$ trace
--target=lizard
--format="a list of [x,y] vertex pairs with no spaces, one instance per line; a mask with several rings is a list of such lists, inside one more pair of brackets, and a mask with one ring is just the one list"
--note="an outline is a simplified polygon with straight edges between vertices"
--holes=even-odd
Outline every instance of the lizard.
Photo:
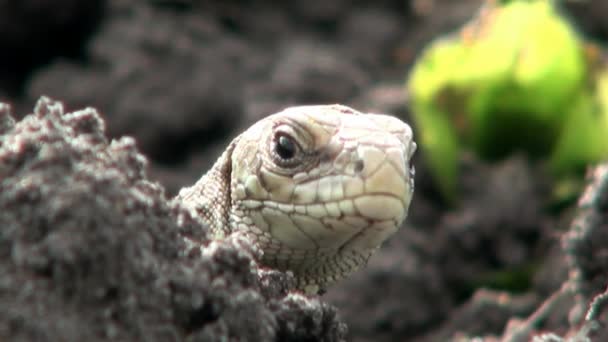
[[411,160],[416,148],[411,127],[396,117],[383,114],[362,113],[343,105],[308,105],[289,108],[261,119],[234,139],[207,173],[193,185],[181,189],[175,199],[208,226],[214,239],[220,239],[236,232],[242,234],[262,252],[260,263],[264,266],[294,273],[297,288],[308,293],[323,293],[327,287],[365,265],[370,257],[386,239],[396,232],[406,217],[414,189],[414,170]]

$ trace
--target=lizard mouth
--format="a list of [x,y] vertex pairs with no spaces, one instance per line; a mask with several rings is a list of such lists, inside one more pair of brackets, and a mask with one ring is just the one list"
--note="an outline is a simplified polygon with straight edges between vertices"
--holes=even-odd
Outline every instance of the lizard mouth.
[[269,201],[263,201],[256,211],[259,215],[259,219],[271,237],[281,244],[293,249],[324,250],[341,249],[358,241],[356,245],[368,249],[377,247],[398,229],[406,215],[409,204],[409,196],[403,193],[399,194],[384,192],[371,192],[338,200],[319,203],[297,204],[286,204]]

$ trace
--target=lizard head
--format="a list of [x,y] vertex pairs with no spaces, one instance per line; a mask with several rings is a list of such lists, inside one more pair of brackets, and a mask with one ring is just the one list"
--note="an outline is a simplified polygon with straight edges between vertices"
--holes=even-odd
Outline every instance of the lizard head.
[[360,113],[348,107],[339,105],[292,107],[263,119],[242,134],[236,142],[231,159],[231,205],[230,224],[233,230],[247,232],[264,253],[263,262],[281,269],[288,269],[311,280],[317,274],[323,279],[315,282],[330,282],[347,274],[366,262],[375,249],[398,229],[407,214],[414,187],[414,168],[409,164],[416,148],[411,127],[393,116]]

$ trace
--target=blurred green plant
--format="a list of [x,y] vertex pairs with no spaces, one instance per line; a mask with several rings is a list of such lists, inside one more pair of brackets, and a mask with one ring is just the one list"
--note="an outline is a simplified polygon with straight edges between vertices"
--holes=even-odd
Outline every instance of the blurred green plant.
[[551,0],[513,0],[506,3],[489,1],[474,20],[465,26],[459,34],[437,40],[418,59],[410,75],[407,86],[415,122],[419,129],[419,138],[433,176],[441,192],[448,201],[455,201],[457,196],[458,161],[463,148],[468,148],[484,160],[496,160],[518,151],[523,151],[531,157],[546,160],[548,168],[556,179],[568,179],[589,164],[608,157],[608,70],[598,68],[601,53],[598,48],[589,48],[572,27],[557,11]]

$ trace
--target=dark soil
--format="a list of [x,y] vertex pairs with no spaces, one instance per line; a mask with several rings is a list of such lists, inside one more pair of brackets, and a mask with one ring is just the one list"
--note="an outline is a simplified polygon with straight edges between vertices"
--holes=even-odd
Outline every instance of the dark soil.
[[[249,272],[252,255],[237,241],[226,242],[204,258],[188,253],[179,236],[186,234],[206,242],[204,230],[165,200],[183,186],[192,184],[207,170],[232,137],[261,117],[297,103],[343,103],[364,111],[391,113],[409,121],[404,81],[417,54],[431,39],[453,31],[475,14],[482,0],[274,1],[97,0],[93,1],[0,0],[0,100],[11,104],[19,119],[28,113],[42,94],[63,101],[68,111],[93,106],[102,114],[103,122],[89,110],[61,119],[54,106],[41,105],[35,115],[16,125],[9,123],[4,106],[0,114],[0,179],[0,340],[217,340],[224,338],[247,340],[301,340],[406,341],[442,341],[461,336],[483,336],[524,341],[537,330],[576,334],[589,301],[608,284],[606,271],[606,206],[599,205],[596,223],[579,235],[571,219],[581,213],[572,208],[559,213],[548,206],[549,187],[542,168],[519,155],[491,165],[464,158],[460,205],[448,208],[440,199],[425,169],[423,151],[417,155],[416,194],[406,224],[371,260],[369,267],[334,287],[320,300],[285,294],[289,279],[275,272]],[[608,39],[608,8],[604,0],[567,2],[563,9],[583,33],[601,43]],[[552,303],[550,312],[526,332],[525,320],[545,303]],[[562,284],[576,283],[576,295],[561,295]],[[108,144],[108,140],[126,135],[135,137]]]

